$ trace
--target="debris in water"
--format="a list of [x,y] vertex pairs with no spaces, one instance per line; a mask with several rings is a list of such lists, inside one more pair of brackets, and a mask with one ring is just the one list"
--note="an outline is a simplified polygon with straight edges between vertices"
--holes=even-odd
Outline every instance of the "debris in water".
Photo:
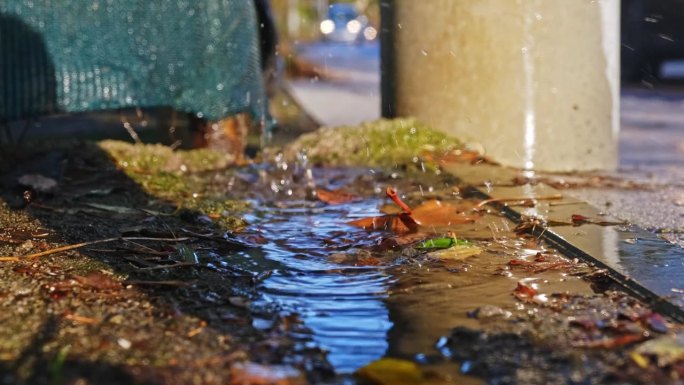
[[637,354],[642,357],[654,357],[659,367],[663,367],[678,362],[684,361],[684,333],[681,332],[675,335],[670,335],[662,336],[652,340],[647,341],[641,344],[633,350],[633,354]]
[[414,362],[401,359],[391,358],[382,358],[371,363],[357,370],[354,374],[364,383],[369,383],[375,385],[418,385],[423,382],[424,376],[419,366]]
[[331,205],[335,205],[347,203],[360,200],[362,198],[349,192],[342,189],[331,190],[321,189],[316,189],[315,192],[318,199],[323,202]]
[[303,385],[307,384],[306,378],[300,371],[290,366],[280,365],[264,365],[251,362],[239,362],[230,366],[230,385]]
[[18,178],[18,183],[23,186],[29,187],[33,189],[38,192],[45,193],[49,193],[54,192],[58,185],[57,181],[53,179],[40,174],[26,174]]

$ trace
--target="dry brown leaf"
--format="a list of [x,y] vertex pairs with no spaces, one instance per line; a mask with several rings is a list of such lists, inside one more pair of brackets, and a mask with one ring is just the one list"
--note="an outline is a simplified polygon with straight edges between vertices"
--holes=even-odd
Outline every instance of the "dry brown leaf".
[[73,278],[83,286],[97,290],[113,290],[120,289],[122,286],[121,282],[117,281],[109,275],[103,273],[99,271],[95,271],[83,276],[74,276]]
[[360,200],[361,198],[342,189],[331,190],[321,189],[316,189],[315,192],[318,199],[323,202],[332,205],[336,205]]
[[445,226],[472,223],[477,220],[480,216],[465,214],[475,205],[465,200],[463,204],[456,204],[434,200],[429,200],[412,210],[412,217],[422,226]]
[[364,218],[348,222],[346,224],[362,228],[368,231],[391,231],[397,233],[403,233],[417,230],[417,224],[410,215],[404,213],[399,214],[395,214],[371,217]]

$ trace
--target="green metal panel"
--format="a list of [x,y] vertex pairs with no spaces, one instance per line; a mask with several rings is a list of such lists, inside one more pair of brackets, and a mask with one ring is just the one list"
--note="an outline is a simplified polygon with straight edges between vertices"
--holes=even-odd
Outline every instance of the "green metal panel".
[[259,120],[265,114],[265,99],[261,75],[259,45],[256,16],[253,1],[243,0],[0,0],[0,119],[8,121],[62,112],[75,112],[132,107],[170,106],[182,111],[193,112],[212,121],[240,112],[250,112]]

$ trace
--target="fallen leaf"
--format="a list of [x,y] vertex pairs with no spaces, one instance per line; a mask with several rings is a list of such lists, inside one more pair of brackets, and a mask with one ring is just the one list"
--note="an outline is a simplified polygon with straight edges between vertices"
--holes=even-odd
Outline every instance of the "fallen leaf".
[[531,299],[537,294],[537,290],[531,286],[525,284],[521,282],[518,282],[517,285],[516,289],[514,291],[514,296],[520,300],[526,300]]
[[411,215],[420,226],[446,226],[470,223],[473,223],[480,217],[476,215],[466,215],[465,212],[470,211],[475,204],[469,203],[455,204],[434,200],[429,200],[414,208]]
[[332,205],[336,205],[350,202],[357,201],[361,199],[361,197],[350,193],[342,189],[331,190],[321,189],[316,189],[315,192],[318,199],[323,202]]
[[571,214],[571,220],[574,225],[578,225],[591,222],[591,219],[588,217],[581,215],[577,214],[573,214],[572,216]]
[[684,334],[680,333],[673,336],[669,335],[656,338],[645,342],[638,346],[634,351],[635,352],[645,356],[652,356],[656,357],[658,365],[662,367],[678,361],[684,360]]
[[434,238],[426,240],[418,244],[415,248],[420,249],[446,249],[456,245],[458,241],[452,237],[443,237],[441,238]]
[[483,250],[481,248],[471,245],[457,245],[450,248],[433,252],[428,254],[429,256],[443,260],[461,260],[477,255],[481,254]]
[[624,225],[628,222],[607,221],[595,219],[581,215],[577,214],[573,214],[571,217],[571,221],[573,225],[578,226],[584,224],[593,224],[601,226],[611,226]]
[[590,341],[584,341],[578,342],[571,344],[575,347],[586,348],[611,349],[619,347],[641,341],[646,337],[641,333],[636,333],[632,334],[626,334],[613,338],[603,338],[598,340]]
[[250,362],[242,362],[231,365],[230,370],[230,385],[302,385],[307,384],[305,377],[300,371],[292,367],[283,365],[263,365]]
[[403,233],[417,230],[418,225],[411,216],[405,213],[395,214],[371,217],[364,218],[348,222],[346,224],[362,228],[369,231],[392,231],[396,233]]
[[114,290],[119,289],[123,286],[121,283],[110,276],[99,271],[95,271],[83,276],[77,275],[73,278],[83,286],[97,290]]
[[357,266],[378,266],[382,264],[382,262],[379,258],[371,256],[366,256],[368,257],[363,257],[358,259],[356,263]]
[[422,383],[424,376],[419,366],[414,362],[406,360],[391,358],[382,358],[371,363],[359,369],[354,374],[363,380],[376,385],[417,385]]
[[629,355],[633,362],[642,369],[648,368],[649,364],[649,359],[639,353],[635,352],[631,352],[630,355]]

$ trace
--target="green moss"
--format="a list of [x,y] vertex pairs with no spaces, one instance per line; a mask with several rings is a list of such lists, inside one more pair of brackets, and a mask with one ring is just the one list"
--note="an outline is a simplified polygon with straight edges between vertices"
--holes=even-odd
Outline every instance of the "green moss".
[[185,178],[181,175],[160,171],[153,174],[143,174],[127,171],[126,174],[137,183],[149,194],[161,198],[177,202],[192,194],[192,192]]
[[206,215],[213,219],[215,223],[224,229],[235,229],[245,227],[247,224],[239,215],[252,207],[248,202],[239,200],[220,199],[214,198],[196,198],[183,203],[183,208],[201,213]]
[[314,164],[337,166],[364,166],[390,168],[397,167],[420,167],[420,163],[427,159],[461,147],[458,141],[413,119],[396,119],[394,120],[380,120],[364,123],[358,126],[345,126],[333,128],[325,127],[313,133],[304,135],[283,150],[287,158],[294,158],[298,152],[305,152]]
[[168,172],[174,173],[197,172],[219,169],[229,166],[234,160],[233,155],[210,149],[176,150],[160,144],[133,144],[125,142],[112,140],[106,140],[99,143],[99,147],[108,153],[117,163],[119,167],[125,170],[131,170],[136,173],[145,173]]

